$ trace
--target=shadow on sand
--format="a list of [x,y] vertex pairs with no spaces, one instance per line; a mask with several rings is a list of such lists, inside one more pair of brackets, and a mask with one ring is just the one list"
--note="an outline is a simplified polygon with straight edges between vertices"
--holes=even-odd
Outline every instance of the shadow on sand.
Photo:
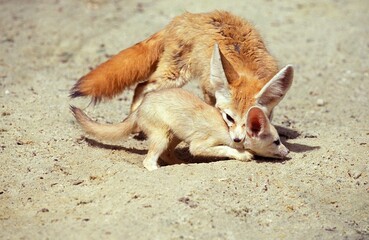
[[320,146],[311,146],[295,143],[289,143],[285,140],[291,139],[295,139],[301,136],[301,134],[299,131],[280,126],[276,126],[276,128],[279,134],[282,139],[282,143],[292,152],[300,153],[303,152],[311,151],[316,149],[320,149]]
[[[295,143],[288,143],[287,140],[299,138],[302,134],[298,131],[281,126],[275,126],[281,138],[282,143],[292,152],[300,153],[314,150],[320,148],[320,146],[311,146]],[[187,146],[182,148],[176,148],[176,154],[178,158],[189,164],[204,163],[230,160],[227,158],[206,157],[196,156],[192,156]],[[134,148],[129,148],[122,146],[108,144],[102,143],[92,139],[85,137],[81,138],[87,142],[89,146],[113,150],[124,151],[136,154],[142,155],[146,155],[148,151],[146,150]],[[267,162],[274,163],[284,163],[293,159],[288,157],[284,159],[269,158],[257,156],[255,156],[255,161],[259,163]],[[146,136],[142,133],[135,135],[134,139],[141,141],[145,140]],[[169,165],[162,161],[158,161],[161,166]]]
[[107,144],[99,142],[95,140],[89,138],[83,137],[83,140],[86,141],[89,146],[101,148],[111,150],[125,151],[128,152],[141,155],[146,155],[148,151],[145,148],[145,150],[134,148],[129,148],[122,146]]

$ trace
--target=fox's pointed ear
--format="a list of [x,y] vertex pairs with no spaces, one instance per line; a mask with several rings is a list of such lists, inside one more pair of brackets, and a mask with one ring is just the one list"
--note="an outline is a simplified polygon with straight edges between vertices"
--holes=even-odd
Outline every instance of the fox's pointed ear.
[[247,132],[249,136],[254,137],[258,136],[269,129],[269,121],[267,117],[261,108],[255,106],[250,108],[247,114]]
[[223,88],[224,88],[224,85],[228,85],[228,84],[222,63],[218,44],[216,43],[214,46],[212,55],[210,63],[210,81],[213,86],[216,90]]
[[276,74],[261,90],[257,95],[256,98],[257,103],[267,108],[269,112],[281,101],[289,89],[292,83],[293,79],[294,71],[292,65],[287,65]]
[[219,45],[216,43],[214,46],[211,61],[211,66],[210,70],[211,76],[210,75],[211,81],[214,86],[219,82],[223,83],[224,80],[228,81],[227,82],[227,83],[239,78],[238,74],[235,70],[232,65],[226,58],[222,53],[219,48]]
[[227,80],[229,83],[239,78],[239,77],[238,73],[237,73],[232,65],[223,54],[220,50],[219,51],[218,49],[221,61]]
[[223,67],[221,59],[221,57],[218,44],[216,43],[214,46],[212,55],[210,63],[210,81],[215,90],[215,97],[218,104],[218,102],[226,99],[230,99],[230,95],[229,86]]

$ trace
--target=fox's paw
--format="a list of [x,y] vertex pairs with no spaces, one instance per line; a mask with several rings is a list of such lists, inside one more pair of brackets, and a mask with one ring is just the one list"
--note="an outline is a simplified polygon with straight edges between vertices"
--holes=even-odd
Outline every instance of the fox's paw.
[[239,152],[238,156],[236,158],[237,160],[244,161],[251,161],[253,157],[253,154],[245,150],[246,151]]
[[150,159],[145,159],[143,162],[144,167],[148,170],[151,171],[155,170],[159,168],[160,168],[160,167],[157,162],[157,159],[154,160]]

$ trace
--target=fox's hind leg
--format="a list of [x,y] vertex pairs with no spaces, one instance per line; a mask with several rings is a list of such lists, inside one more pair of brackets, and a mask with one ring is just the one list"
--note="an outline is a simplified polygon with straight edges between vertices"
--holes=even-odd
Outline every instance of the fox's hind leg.
[[204,101],[208,104],[212,106],[215,106],[216,102],[216,97],[215,99],[213,87],[209,82],[208,78],[210,77],[208,76],[202,76],[200,79],[200,86],[204,97]]
[[143,162],[144,167],[150,171],[154,170],[159,168],[158,160],[159,158],[168,147],[169,143],[169,141],[168,136],[166,131],[153,131],[149,133],[148,132],[148,136],[149,146],[148,153]]
[[176,147],[181,141],[181,140],[174,136],[173,136],[170,141],[168,149],[164,151],[164,152],[160,157],[162,160],[169,164],[180,164],[185,162],[181,160],[176,157],[174,153]]
[[137,109],[141,103],[146,93],[157,90],[168,88],[172,88],[181,87],[186,84],[189,78],[187,68],[187,66],[178,66],[179,59],[175,57],[179,53],[173,50],[172,52],[165,52],[157,66],[158,66],[154,73],[149,77],[147,81],[139,83],[136,87],[135,90],[131,107],[131,112]]
[[158,90],[163,89],[170,88],[181,87],[185,84],[184,82],[177,79],[170,78],[169,76],[164,76],[156,77],[154,76],[145,82],[139,83],[135,89],[135,90],[131,106],[131,112],[135,111],[139,106],[141,104],[144,97],[147,93]]
[[160,84],[156,81],[150,78],[150,79],[144,82],[138,84],[135,89],[133,98],[130,110],[132,112],[136,110],[140,105],[141,104],[145,94],[149,92],[154,91],[158,89],[160,89],[163,84]]

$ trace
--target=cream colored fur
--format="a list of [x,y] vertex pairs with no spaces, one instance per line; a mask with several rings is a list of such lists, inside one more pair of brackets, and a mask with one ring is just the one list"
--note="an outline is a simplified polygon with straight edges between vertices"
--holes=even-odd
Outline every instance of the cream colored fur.
[[[144,166],[149,170],[153,170],[159,168],[158,161],[159,157],[169,163],[182,163],[174,155],[174,148],[182,141],[188,143],[191,154],[199,156],[224,157],[245,161],[250,160],[253,156],[249,151],[244,149],[243,143],[238,144],[233,141],[230,136],[228,127],[219,111],[214,107],[210,106],[194,95],[182,89],[176,88],[171,89],[165,89],[147,94],[143,100],[142,104],[121,123],[108,125],[98,123],[93,121],[78,108],[71,107],[76,119],[85,131],[92,136],[105,140],[109,139],[114,140],[127,137],[134,127],[138,127],[147,135],[149,143],[149,148],[148,153],[143,162]],[[265,155],[264,153],[274,152],[273,157],[277,156],[278,148],[272,144],[261,139],[261,137],[269,136],[267,141],[274,141],[279,138],[277,131],[270,131],[270,126],[260,122],[267,118],[261,109],[254,107],[256,110],[253,115],[255,117],[249,123],[267,127],[261,127],[259,132],[255,132],[255,127],[251,125],[246,127],[254,134],[247,142],[249,144],[268,146],[269,149],[263,149],[254,151],[256,154]],[[264,117],[257,118],[258,114],[262,114]]]

